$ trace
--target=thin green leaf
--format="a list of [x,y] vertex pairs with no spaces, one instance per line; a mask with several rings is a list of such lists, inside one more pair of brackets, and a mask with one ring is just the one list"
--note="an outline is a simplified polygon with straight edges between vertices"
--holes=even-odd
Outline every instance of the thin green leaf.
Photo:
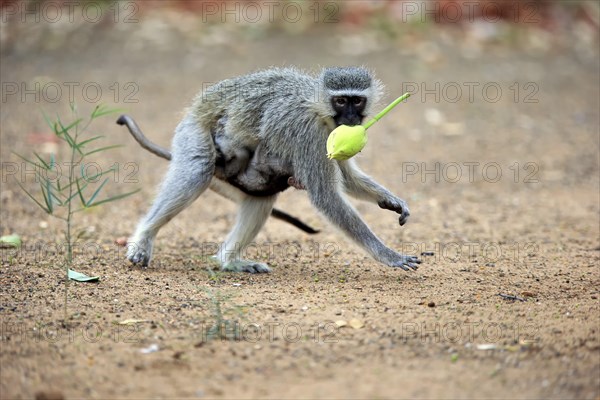
[[72,127],[80,123],[82,119],[78,119],[67,127],[64,127],[64,126],[60,120],[58,120],[58,124],[60,125],[62,130],[61,131],[58,135],[58,136],[63,138],[66,140],[70,147],[75,149],[82,155],[83,155],[82,151],[81,151],[73,138],[68,132]]
[[91,115],[91,118],[94,119],[101,116],[109,114],[117,113],[125,111],[123,110],[125,109],[115,108],[110,108],[100,105],[94,109],[94,110]]
[[37,152],[33,152],[33,153],[36,157],[42,164],[44,168],[44,169],[49,170],[53,168],[52,163],[53,165],[53,160],[51,159],[50,165],[44,161],[41,157]]
[[70,102],[69,105],[72,112],[75,113],[77,112],[77,108],[75,102]]
[[[48,210],[49,214],[51,214],[53,213],[53,209],[51,199],[41,181],[40,183],[40,187],[44,201]],[[48,182],[47,180],[46,183]]]
[[87,232],[86,229],[82,229],[78,231],[75,238],[75,241],[79,240],[83,235]]
[[45,112],[42,109],[42,113],[44,118],[46,122],[50,128],[51,129],[56,133],[56,123],[53,123]]
[[[54,196],[54,200],[60,207],[64,206],[64,204],[60,197],[56,196],[62,193],[56,193],[53,191],[51,191],[50,194],[53,198]],[[65,197],[64,194],[63,197]],[[50,183],[49,181],[48,183]]]
[[108,173],[116,171],[117,168],[116,167],[112,167],[107,170],[96,174],[90,177],[84,177],[85,180],[91,182],[93,181],[99,177],[100,177]]
[[89,207],[93,202],[93,201],[100,192],[101,190],[104,186],[109,180],[109,178],[105,178],[105,179],[99,186],[92,195],[86,204],[86,207]]
[[28,192],[20,182],[16,181],[16,182],[27,195],[41,208],[46,212],[46,213],[51,214],[48,209],[44,206],[32,195]]
[[88,208],[95,207],[100,205],[106,203],[118,200],[127,197],[140,191],[142,189],[136,189],[136,190],[126,193],[114,196],[97,202],[88,206]]
[[75,281],[82,282],[94,282],[99,281],[99,277],[97,276],[88,276],[82,273],[69,269],[68,270],[68,278]]
[[60,120],[59,118],[58,121],[57,121],[61,128],[61,134],[69,131],[75,126],[82,122],[83,118],[79,118],[67,126],[65,127]]
[[[92,176],[93,177],[83,177],[77,178],[77,180],[75,181],[83,179],[86,183],[86,185],[82,187],[83,190],[87,184],[88,183],[90,182],[95,183],[92,181],[99,177],[110,172],[112,172],[111,170],[107,170]],[[61,191],[65,191],[63,190],[68,189],[76,182],[71,182],[62,188]]]
[[[80,191],[79,189],[68,198],[64,201],[64,204],[66,204],[68,203],[82,191],[86,188],[88,184],[86,183],[81,187]],[[76,184],[78,180],[79,180],[79,177],[78,179],[76,182]]]
[[[78,191],[77,189],[77,194],[79,195],[81,202],[84,207],[86,207],[86,203],[87,204],[83,196],[83,189],[80,187],[79,182],[79,178],[75,181]],[[85,187],[84,188],[85,190]]]
[[51,213],[53,212],[53,202],[52,198],[54,197],[52,193],[50,181],[48,180],[46,180],[46,189],[47,193],[48,201],[47,200],[48,207]]
[[104,151],[115,148],[123,147],[123,145],[110,145],[112,146],[108,146],[96,149],[91,151],[84,154],[82,155],[86,156],[99,152]]
[[[75,141],[71,135],[66,131],[60,133],[59,137],[64,140],[68,143],[69,147],[74,148],[76,148],[76,144]],[[82,152],[80,151],[79,151],[80,153]]]
[[96,136],[86,140],[79,143],[79,147],[82,148],[87,144],[91,142],[105,137],[106,136],[101,135],[97,135],[99,136]]

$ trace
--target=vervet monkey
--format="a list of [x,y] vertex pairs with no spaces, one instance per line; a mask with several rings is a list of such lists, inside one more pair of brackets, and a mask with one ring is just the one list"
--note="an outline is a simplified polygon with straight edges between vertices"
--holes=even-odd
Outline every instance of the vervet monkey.
[[[147,215],[140,221],[134,235],[130,237],[127,258],[135,264],[148,265],[151,259],[154,239],[161,227],[190,204],[210,186],[223,192],[237,186],[240,206],[235,225],[215,256],[224,271],[271,272],[265,263],[241,259],[240,255],[261,229],[272,210],[278,192],[288,187],[278,182],[295,183],[305,188],[312,203],[321,213],[382,264],[413,271],[421,261],[416,257],[401,254],[385,246],[363,221],[344,196],[343,191],[357,198],[375,202],[382,208],[398,212],[400,225],[404,225],[410,214],[407,204],[361,171],[353,160],[329,160],[326,155],[326,142],[329,134],[337,125],[359,125],[381,96],[382,86],[364,67],[325,68],[319,76],[312,76],[292,68],[274,68],[222,81],[200,93],[176,129],[172,144],[172,159],[158,195]],[[243,193],[245,186],[256,189],[256,177],[264,180],[254,195]],[[249,180],[244,177],[249,174],[255,176]]]

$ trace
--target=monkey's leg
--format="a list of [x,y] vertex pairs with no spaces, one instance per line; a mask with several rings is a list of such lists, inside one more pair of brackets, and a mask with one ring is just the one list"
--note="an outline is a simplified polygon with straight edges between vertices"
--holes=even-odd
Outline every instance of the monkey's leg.
[[247,196],[242,200],[236,220],[236,224],[221,247],[216,257],[224,271],[236,272],[265,273],[271,272],[270,268],[264,263],[241,259],[241,254],[246,247],[256,236],[265,223],[271,212],[276,196],[260,198],[256,197]]
[[343,175],[344,187],[347,193],[356,198],[373,202],[379,205],[380,208],[390,210],[400,214],[399,223],[402,227],[406,223],[410,215],[410,211],[406,202],[393,194],[387,189],[360,170],[353,160],[338,162]]
[[134,235],[129,239],[128,244],[127,258],[133,263],[147,266],[151,259],[154,239],[160,228],[194,201],[209,185],[213,177],[215,165],[215,149],[210,135],[203,134],[192,118],[186,117],[176,129],[173,141],[172,159],[169,165],[168,170],[157,197],[148,213],[139,223]]

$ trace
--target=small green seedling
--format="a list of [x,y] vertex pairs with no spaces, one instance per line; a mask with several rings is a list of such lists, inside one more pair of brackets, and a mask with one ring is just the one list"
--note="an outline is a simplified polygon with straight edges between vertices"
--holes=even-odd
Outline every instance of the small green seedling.
[[341,125],[332,131],[327,140],[327,155],[329,159],[346,160],[352,157],[362,150],[366,144],[367,140],[366,131],[369,128],[376,122],[384,116],[398,104],[409,97],[410,93],[406,93],[395,100],[364,125],[349,126],[345,125]]

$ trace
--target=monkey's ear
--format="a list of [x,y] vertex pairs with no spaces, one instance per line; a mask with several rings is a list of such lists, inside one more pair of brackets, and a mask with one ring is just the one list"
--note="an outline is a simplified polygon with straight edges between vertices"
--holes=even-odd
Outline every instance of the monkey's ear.
[[373,78],[371,90],[373,90],[369,100],[366,105],[365,114],[370,115],[381,100],[384,96],[386,92],[384,85],[379,79]]

